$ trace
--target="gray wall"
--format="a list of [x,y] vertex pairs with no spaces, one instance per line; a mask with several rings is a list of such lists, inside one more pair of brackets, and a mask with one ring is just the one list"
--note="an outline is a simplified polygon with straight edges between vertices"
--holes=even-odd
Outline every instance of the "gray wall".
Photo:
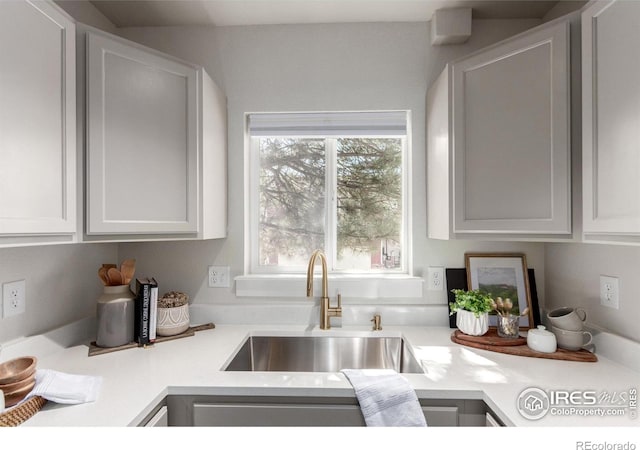
[[[563,306],[583,306],[587,312],[587,321],[600,327],[640,343],[640,328],[637,323],[640,318],[640,301],[635,284],[640,277],[640,248],[636,247],[601,244],[569,244],[547,244],[545,255],[546,285],[545,287],[547,308],[553,308]],[[619,277],[619,309],[617,310],[600,305],[599,292],[599,275]]]
[[5,282],[26,279],[26,312],[22,314],[0,320],[0,343],[24,336],[39,334],[79,319],[95,315],[97,298],[102,293],[102,285],[98,277],[97,272],[102,263],[117,263],[117,244],[63,244],[22,248],[0,249],[0,282]]
[[[229,120],[229,236],[224,241],[120,244],[120,257],[137,257],[140,270],[153,275],[167,288],[187,291],[199,303],[235,306],[245,303],[269,304],[270,300],[236,298],[232,289],[211,289],[206,286],[206,271],[209,264],[230,265],[233,276],[243,274],[244,266],[245,178],[244,114],[251,111],[409,109],[412,113],[413,262],[416,275],[423,276],[428,266],[464,267],[464,251],[516,251],[526,253],[530,267],[535,267],[541,298],[544,294],[544,243],[445,242],[427,239],[425,168],[425,108],[426,90],[448,61],[539,24],[537,20],[481,20],[473,22],[473,36],[466,45],[432,47],[429,42],[429,23],[396,23],[222,27],[199,27],[125,28],[118,31],[124,37],[204,66],[227,95]],[[447,324],[446,293],[425,291],[422,304],[434,305],[432,314],[439,317],[440,323]],[[311,304],[301,291],[300,304]]]

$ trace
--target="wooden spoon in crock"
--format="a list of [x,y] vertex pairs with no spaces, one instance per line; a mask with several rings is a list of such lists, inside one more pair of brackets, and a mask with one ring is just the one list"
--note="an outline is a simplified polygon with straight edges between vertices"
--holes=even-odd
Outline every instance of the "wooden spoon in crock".
[[107,269],[104,267],[100,267],[98,271],[99,278],[100,278],[103,284],[103,285],[107,286],[110,285],[110,281],[107,274]]
[[114,268],[109,268],[107,272],[111,285],[122,285],[124,284],[122,275],[118,269]]
[[129,284],[133,278],[135,271],[135,259],[125,259],[121,264],[120,271],[122,278],[123,284]]

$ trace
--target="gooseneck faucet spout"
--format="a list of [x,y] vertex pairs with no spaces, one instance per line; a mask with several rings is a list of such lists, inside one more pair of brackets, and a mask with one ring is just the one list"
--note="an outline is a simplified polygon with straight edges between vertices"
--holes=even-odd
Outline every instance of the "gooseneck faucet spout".
[[321,250],[317,250],[312,253],[309,261],[307,273],[307,297],[311,297],[313,294],[313,277],[316,260],[319,256],[321,262],[322,268],[322,292],[321,297],[323,298],[328,297],[328,285],[327,268],[326,257]]
[[328,281],[326,255],[319,249],[312,253],[309,262],[307,272],[307,297],[311,297],[313,294],[313,277],[316,259],[320,258],[322,269],[322,289],[320,305],[320,328],[324,330],[330,329],[330,317],[342,317],[341,296],[338,294],[338,303],[337,307],[331,307],[328,295]]

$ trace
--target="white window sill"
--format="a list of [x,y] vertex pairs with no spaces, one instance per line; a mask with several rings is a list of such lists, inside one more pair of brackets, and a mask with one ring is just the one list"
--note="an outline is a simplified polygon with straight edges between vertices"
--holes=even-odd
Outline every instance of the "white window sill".
[[[368,276],[356,275],[330,275],[328,280],[329,296],[333,299],[338,292],[345,298],[390,299],[388,298],[422,299],[424,279],[420,277],[416,277],[405,275]],[[306,297],[306,275],[247,275],[235,277],[236,289],[236,296],[241,297]],[[320,296],[322,283],[320,276],[315,276],[314,281],[314,296]]]

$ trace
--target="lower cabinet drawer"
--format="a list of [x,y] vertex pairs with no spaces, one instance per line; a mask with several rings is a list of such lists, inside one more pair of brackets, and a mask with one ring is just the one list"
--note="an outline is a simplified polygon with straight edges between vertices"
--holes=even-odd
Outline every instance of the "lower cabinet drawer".
[[248,404],[201,404],[195,403],[193,409],[194,426],[334,426],[365,426],[364,421],[358,406],[344,405],[300,405]]
[[423,406],[422,409],[428,426],[459,426],[459,408],[456,406]]
[[[359,407],[354,405],[252,404],[228,404],[194,403],[193,408],[193,425],[198,426],[313,426],[366,426],[365,422]],[[452,406],[423,406],[422,409],[429,426],[459,426],[459,414],[458,407]]]
[[[353,427],[366,426],[360,407],[355,397],[283,396],[221,395],[169,395],[164,402],[168,407],[169,413],[168,422],[169,426],[205,426],[209,427],[258,426],[301,426],[305,427],[326,426],[342,426]],[[457,426],[485,426],[486,420],[485,413],[490,412],[483,400],[447,399],[418,399],[429,427]]]

